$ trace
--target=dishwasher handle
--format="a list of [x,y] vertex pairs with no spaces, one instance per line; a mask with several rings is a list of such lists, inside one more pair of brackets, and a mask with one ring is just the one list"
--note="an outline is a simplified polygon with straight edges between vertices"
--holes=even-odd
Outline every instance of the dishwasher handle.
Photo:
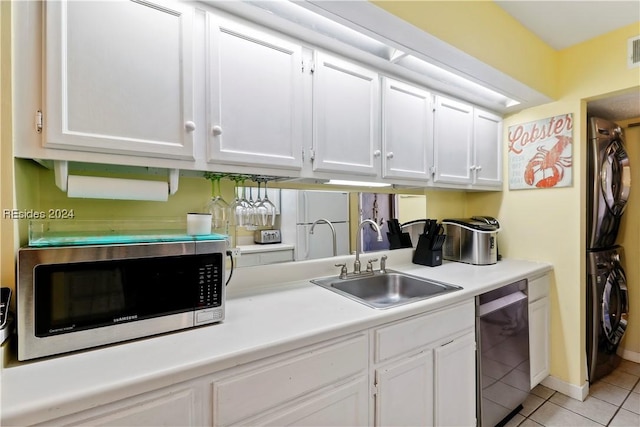
[[482,317],[501,309],[505,308],[518,302],[527,300],[527,295],[521,291],[516,292],[512,293],[478,306],[477,309],[477,316]]

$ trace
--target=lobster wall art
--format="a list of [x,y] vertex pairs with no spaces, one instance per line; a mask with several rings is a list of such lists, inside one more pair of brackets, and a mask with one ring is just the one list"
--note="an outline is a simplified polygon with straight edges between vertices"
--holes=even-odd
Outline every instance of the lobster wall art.
[[567,187],[572,185],[572,161],[573,123],[572,114],[565,114],[527,123],[509,127],[508,135],[509,141],[509,189],[515,189]]

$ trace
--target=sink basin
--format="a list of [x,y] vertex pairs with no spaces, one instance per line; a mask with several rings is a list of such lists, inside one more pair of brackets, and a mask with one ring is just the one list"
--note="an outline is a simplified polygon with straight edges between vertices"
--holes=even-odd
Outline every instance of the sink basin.
[[330,277],[312,280],[312,282],[370,307],[378,309],[385,309],[433,297],[462,289],[461,287],[446,284],[414,276],[393,271],[387,271],[387,273],[364,274],[360,276],[354,276],[344,279],[336,277]]

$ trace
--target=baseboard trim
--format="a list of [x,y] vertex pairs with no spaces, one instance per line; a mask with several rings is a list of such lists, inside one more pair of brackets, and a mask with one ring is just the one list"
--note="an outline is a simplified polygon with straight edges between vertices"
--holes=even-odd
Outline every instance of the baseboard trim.
[[540,383],[547,387],[557,391],[570,397],[577,400],[584,401],[588,395],[589,389],[589,384],[586,380],[582,386],[578,386],[564,381],[552,376],[548,376]]
[[618,353],[623,359],[631,361],[636,363],[640,363],[640,353],[624,349],[623,349],[619,347],[618,352]]

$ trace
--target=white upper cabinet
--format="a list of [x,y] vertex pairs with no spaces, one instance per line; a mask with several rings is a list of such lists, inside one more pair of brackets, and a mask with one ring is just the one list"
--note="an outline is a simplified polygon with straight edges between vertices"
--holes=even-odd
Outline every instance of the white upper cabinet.
[[480,187],[500,187],[502,183],[502,149],[500,144],[502,132],[502,119],[498,116],[475,108],[468,104],[436,95],[435,100],[434,125],[434,183],[474,185]]
[[316,52],[313,91],[313,130],[314,138],[313,171],[336,172],[360,175],[378,176],[380,169],[380,158],[378,123],[379,109],[379,78],[376,72],[343,59],[321,52]]
[[471,167],[472,161],[473,121],[473,106],[440,96],[435,96],[434,126],[434,161],[435,167],[434,182],[439,183],[465,184],[471,183],[472,177]]
[[475,184],[486,186],[502,186],[502,148],[500,143],[502,134],[502,118],[496,115],[476,108],[474,111],[474,160]]
[[272,33],[208,14],[208,30],[207,113],[208,119],[207,128],[208,162],[214,163],[263,166],[292,169],[302,169],[302,47]]
[[385,77],[382,81],[383,86],[382,113],[382,137],[383,177],[413,179],[427,181],[430,177],[431,154],[433,133],[432,126],[432,107],[431,103],[432,95],[425,90]]
[[193,87],[193,9],[185,5],[153,1],[111,2],[46,2],[45,49],[45,107],[43,113],[44,132],[43,147],[50,148],[193,160],[194,156]]

